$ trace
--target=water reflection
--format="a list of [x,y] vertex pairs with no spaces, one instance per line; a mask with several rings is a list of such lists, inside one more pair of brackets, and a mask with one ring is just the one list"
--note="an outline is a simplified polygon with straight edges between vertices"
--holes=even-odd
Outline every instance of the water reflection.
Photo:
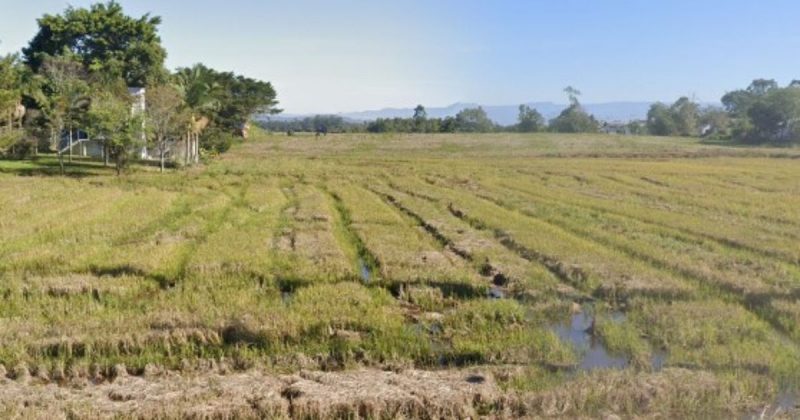
[[360,257],[358,262],[361,276],[362,280],[365,284],[370,282],[372,277],[372,273],[370,267],[365,263],[366,262],[362,259]]
[[[626,368],[629,364],[628,358],[611,355],[601,341],[593,335],[596,318],[584,309],[571,316],[570,322],[559,323],[551,327],[561,340],[570,343],[579,353],[581,358],[576,368],[585,371],[604,368],[621,369]],[[611,319],[615,322],[621,322],[625,315],[617,316],[620,321],[614,321],[614,315]]]

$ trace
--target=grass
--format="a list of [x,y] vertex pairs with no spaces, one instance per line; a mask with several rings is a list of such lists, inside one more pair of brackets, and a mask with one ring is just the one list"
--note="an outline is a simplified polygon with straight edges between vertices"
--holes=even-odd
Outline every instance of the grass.
[[[744,412],[770,403],[780,387],[796,387],[800,346],[800,250],[800,191],[797,149],[728,147],[689,139],[545,134],[437,135],[330,135],[324,138],[259,134],[203,167],[161,174],[137,165],[121,178],[97,162],[77,160],[61,178],[55,157],[43,156],[34,161],[0,161],[0,363],[12,378],[24,367],[39,376],[104,374],[123,363],[131,373],[143,372],[148,365],[181,370],[210,363],[288,373],[304,369],[342,370],[357,368],[452,370],[473,366],[489,367],[515,402],[482,407],[490,412],[534,416],[598,416],[613,412],[621,415],[706,416]],[[597,308],[589,333],[607,352],[630,359],[625,370],[576,371],[583,354],[551,329],[581,303]],[[664,354],[666,370],[652,369],[653,354]],[[653,390],[647,396],[636,394],[643,385]]]

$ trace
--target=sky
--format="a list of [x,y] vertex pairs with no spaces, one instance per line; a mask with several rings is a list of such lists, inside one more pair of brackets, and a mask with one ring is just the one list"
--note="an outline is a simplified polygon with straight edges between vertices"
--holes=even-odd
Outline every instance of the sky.
[[[458,102],[504,105],[543,101],[566,102],[563,88],[571,84],[581,90],[583,103],[619,101],[673,101],[680,96],[690,96],[701,102],[716,102],[725,92],[746,86],[754,78],[773,78],[783,84],[800,77],[800,3],[796,0],[483,0],[280,0],[174,1],[155,0],[121,0],[129,15],[149,13],[163,17],[160,33],[168,53],[167,66],[172,69],[201,62],[219,70],[231,71],[274,83],[283,109],[288,113],[336,113],[392,107],[443,106]],[[36,19],[45,13],[61,13],[68,4],[79,7],[92,3],[84,0],[0,0],[0,54],[19,51],[36,34]]]

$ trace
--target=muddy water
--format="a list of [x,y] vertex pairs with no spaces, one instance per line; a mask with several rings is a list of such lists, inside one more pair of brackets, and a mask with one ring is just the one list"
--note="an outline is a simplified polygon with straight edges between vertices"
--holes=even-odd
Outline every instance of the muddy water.
[[365,262],[363,259],[359,258],[359,259],[358,263],[361,277],[363,282],[367,284],[371,282],[372,276],[372,272],[370,268]]
[[495,285],[492,285],[489,289],[487,293],[488,297],[492,299],[504,299],[506,296],[505,292],[499,287]]
[[762,419],[785,418],[800,418],[800,390],[784,390],[778,393],[774,401],[769,405],[758,411],[742,417],[744,419]]
[[657,372],[662,370],[665,366],[667,362],[668,355],[665,351],[661,350],[655,350],[651,355],[650,361],[653,371]]
[[[551,325],[552,329],[562,341],[569,343],[578,351],[581,358],[575,369],[579,371],[589,371],[597,369],[623,369],[630,366],[630,361],[627,357],[612,355],[601,340],[592,333],[596,317],[584,308],[581,312],[572,315],[568,322]],[[650,365],[652,370],[658,372],[666,366],[669,354],[662,350],[654,350],[650,357]],[[610,321],[614,323],[621,323],[626,321],[626,315],[622,312],[616,311],[609,314]]]
[[572,344],[579,353],[581,358],[576,368],[577,370],[588,371],[607,368],[618,369],[626,368],[629,364],[628,360],[624,357],[612,356],[600,340],[594,337],[591,333],[595,318],[585,310],[573,315],[568,323],[566,322],[554,325],[551,327],[561,340]]
[[791,391],[784,391],[780,392],[775,401],[775,406],[783,412],[796,412],[797,409],[800,408],[800,390],[795,390]]
[[281,299],[284,304],[288,304],[291,303],[292,297],[292,292],[284,291],[285,292],[281,292]]

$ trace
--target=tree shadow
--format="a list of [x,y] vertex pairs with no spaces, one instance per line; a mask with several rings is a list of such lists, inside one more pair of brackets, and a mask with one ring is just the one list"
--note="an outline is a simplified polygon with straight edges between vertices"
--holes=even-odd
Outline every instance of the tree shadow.
[[720,146],[742,149],[749,149],[770,148],[791,150],[797,148],[800,144],[792,142],[757,142],[733,139],[707,138],[701,138],[698,144]]
[[104,267],[98,266],[91,266],[88,271],[93,275],[99,277],[119,277],[128,276],[145,278],[157,283],[161,289],[170,289],[176,286],[177,281],[162,274],[155,274],[147,272],[139,268],[124,264],[123,265],[109,266]]
[[114,167],[105,167],[102,162],[84,159],[74,159],[69,163],[65,158],[64,165],[64,172],[62,175],[58,158],[48,156],[46,157],[37,157],[22,160],[0,159],[0,173],[19,176],[34,177],[58,177],[83,178],[95,176],[106,175],[114,173]]
[[[83,157],[73,157],[72,163],[64,156],[64,171],[63,175],[57,156],[51,155],[43,155],[25,159],[0,159],[0,174],[9,174],[18,176],[39,177],[58,177],[81,178],[110,175],[116,175],[116,169],[112,161],[107,167],[102,160]],[[151,160],[130,160],[125,170],[140,168],[160,168],[160,162]],[[174,169],[178,166],[173,162],[165,162],[165,168]]]

